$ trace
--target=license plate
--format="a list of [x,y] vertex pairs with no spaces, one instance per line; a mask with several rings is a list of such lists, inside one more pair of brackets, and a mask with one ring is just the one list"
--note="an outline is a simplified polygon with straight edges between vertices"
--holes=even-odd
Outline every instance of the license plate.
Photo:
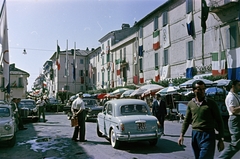
[[138,130],[142,130],[146,129],[146,124],[144,123],[137,123],[137,128]]

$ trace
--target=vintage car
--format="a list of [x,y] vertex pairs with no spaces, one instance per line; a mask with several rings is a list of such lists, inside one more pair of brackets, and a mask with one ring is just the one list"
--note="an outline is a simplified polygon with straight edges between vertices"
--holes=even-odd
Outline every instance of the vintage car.
[[8,103],[1,101],[0,104],[0,142],[5,142],[11,147],[13,147],[15,145],[16,139],[16,134],[17,128],[16,121],[14,116],[12,107]]
[[160,124],[155,116],[153,116],[151,112],[149,107],[146,102],[138,99],[118,99],[114,100],[107,101],[104,105],[104,107],[102,112],[98,114],[97,121],[97,135],[100,137],[105,137],[110,140],[110,142],[113,148],[119,148],[121,142],[142,141],[149,141],[150,145],[156,145],[158,141],[162,134],[162,130],[160,128]]
[[23,119],[33,119],[37,120],[38,118],[38,111],[35,100],[29,99],[21,99],[21,100],[18,107],[19,107],[20,110],[19,111],[20,114]]
[[[104,107],[98,105],[96,99],[90,98],[83,98],[83,100],[85,104],[85,108],[86,114],[85,119],[86,121],[90,119],[96,119],[99,112],[102,112],[102,108]],[[67,113],[70,118],[72,116],[71,111],[71,107],[73,100],[72,102],[71,97],[69,101],[70,103],[65,106],[64,109],[65,113]],[[74,99],[76,99],[75,97]]]

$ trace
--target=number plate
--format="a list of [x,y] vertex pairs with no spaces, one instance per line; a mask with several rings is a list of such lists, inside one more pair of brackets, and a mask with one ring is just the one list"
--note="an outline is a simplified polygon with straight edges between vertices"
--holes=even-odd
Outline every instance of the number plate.
[[137,123],[137,128],[138,130],[142,130],[146,129],[146,124],[144,123]]

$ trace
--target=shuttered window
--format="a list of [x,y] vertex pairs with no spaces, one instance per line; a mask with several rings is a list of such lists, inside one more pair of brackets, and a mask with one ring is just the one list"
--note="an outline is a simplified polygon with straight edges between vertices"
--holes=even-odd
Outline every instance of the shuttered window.
[[154,30],[155,32],[158,28],[158,17],[157,15],[154,19]]
[[140,27],[139,30],[139,38],[142,38],[143,36],[143,27]]
[[167,49],[165,50],[164,51],[164,63],[163,61],[164,66],[168,65],[168,49]]
[[193,0],[186,0],[186,14],[188,14],[188,13],[193,11]]
[[159,65],[158,62],[158,53],[155,53],[155,67]]
[[140,70],[143,70],[142,58],[139,59]]
[[192,59],[193,59],[193,41],[189,41],[188,43],[187,41],[187,60]]
[[163,23],[163,27],[168,24],[168,12],[166,11],[165,12],[164,11],[162,15]]

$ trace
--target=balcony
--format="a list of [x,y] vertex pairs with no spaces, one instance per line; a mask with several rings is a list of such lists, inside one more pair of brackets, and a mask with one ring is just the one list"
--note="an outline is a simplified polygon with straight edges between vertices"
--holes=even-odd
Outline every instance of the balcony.
[[210,10],[208,11],[215,13],[221,12],[225,10],[235,6],[238,5],[238,1],[240,0],[220,0],[222,1],[216,0],[210,0],[209,4],[210,8],[209,6]]

